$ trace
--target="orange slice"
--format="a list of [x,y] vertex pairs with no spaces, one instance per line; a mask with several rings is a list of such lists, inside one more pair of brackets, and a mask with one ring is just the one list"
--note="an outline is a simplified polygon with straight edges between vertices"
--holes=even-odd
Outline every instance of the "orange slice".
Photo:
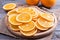
[[26,32],[28,31],[20,31],[22,35],[23,34],[25,36],[32,36],[37,33],[37,29],[34,29],[31,31]]
[[4,5],[3,8],[5,10],[10,10],[15,8],[16,6],[16,4],[14,3],[8,3]]
[[41,18],[40,18],[37,20],[40,25],[46,28],[49,28],[53,26],[54,24],[54,22],[49,22]]
[[27,13],[22,13],[18,15],[17,14],[16,20],[19,22],[24,22],[22,23],[30,22],[32,19],[31,15]]
[[19,26],[20,30],[25,31],[30,31],[34,29],[35,27],[35,25],[33,21],[32,21],[28,23],[24,23]]
[[18,7],[16,11],[19,13],[26,12],[29,10],[28,7]]
[[39,10],[36,9],[38,8],[30,7],[29,8],[29,13],[31,14],[32,18],[37,18],[39,14]]
[[15,9],[12,10],[7,13],[8,16],[12,14],[19,14],[15,11],[17,10]]
[[54,18],[52,14],[47,13],[44,13],[40,14],[40,16],[48,21],[54,21]]
[[39,13],[40,13],[38,9],[37,11],[37,8],[35,8],[31,7],[30,10],[31,8],[30,13],[34,19],[35,18],[38,17]]
[[44,31],[44,30],[48,30],[48,28],[42,26],[37,22],[36,21],[35,25],[37,29]]
[[8,19],[9,23],[10,23],[14,25],[20,25],[21,23],[17,21],[16,22],[16,18],[17,14],[13,14],[9,16]]
[[32,7],[21,7],[16,10],[18,13],[28,13],[32,15],[32,17],[37,17],[38,16],[38,12],[34,12],[38,10],[37,9]]
[[10,24],[9,26],[12,30],[17,32],[18,30],[19,32],[19,28],[18,25],[14,25]]

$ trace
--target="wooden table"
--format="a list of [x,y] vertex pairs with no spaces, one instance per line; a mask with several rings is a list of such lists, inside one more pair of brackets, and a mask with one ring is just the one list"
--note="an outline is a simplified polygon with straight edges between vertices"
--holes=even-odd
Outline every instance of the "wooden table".
[[[16,2],[17,3],[17,2],[21,4],[25,4],[25,0],[17,0],[17,1],[16,0],[0,0],[0,10],[2,10],[2,11],[0,11],[0,22],[2,21],[2,18],[5,16],[6,13],[5,14],[3,10],[2,7],[5,3],[9,3],[9,2]],[[58,21],[58,25],[57,26],[54,34],[52,38],[52,40],[60,40],[60,23],[59,23],[60,21]],[[53,7],[54,8],[48,9],[51,10],[52,12],[55,12],[56,16],[59,14],[59,12],[56,12],[56,10],[60,10],[60,0],[57,0],[56,5]],[[12,37],[9,37],[10,36],[4,35],[4,34],[0,34],[0,40],[22,40],[22,39],[16,39]],[[23,39],[23,40],[26,40],[26,39]],[[9,2],[6,1],[9,1]],[[40,40],[40,39],[37,39]],[[0,23],[0,24],[2,24]],[[21,3],[20,2],[21,2]],[[35,40],[35,39],[34,39]]]

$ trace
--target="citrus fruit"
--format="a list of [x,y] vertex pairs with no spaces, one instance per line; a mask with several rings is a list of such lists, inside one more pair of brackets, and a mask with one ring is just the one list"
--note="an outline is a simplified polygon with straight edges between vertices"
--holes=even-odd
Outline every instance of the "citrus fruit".
[[26,0],[26,3],[29,5],[37,5],[39,2],[39,0]]
[[35,25],[33,21],[31,21],[27,23],[24,23],[19,26],[20,30],[25,31],[30,31],[34,29],[35,27]]
[[38,9],[37,11],[37,8],[33,7],[29,7],[29,10],[27,11],[30,15],[31,14],[32,17],[34,18],[38,17],[39,13],[40,13]]
[[23,34],[25,36],[33,36],[37,31],[37,29],[34,29],[31,31],[26,32],[28,31],[20,31],[22,35]]
[[17,14],[13,14],[9,16],[8,19],[9,23],[10,23],[14,25],[20,25],[21,23],[17,21],[16,22],[16,18]]
[[16,6],[16,4],[14,3],[8,3],[4,5],[3,8],[5,10],[10,10],[15,8]]
[[48,28],[41,26],[40,25],[38,22],[35,22],[35,24],[36,28],[43,31],[48,29]]
[[40,18],[37,20],[40,25],[46,28],[49,28],[53,26],[54,24],[54,22],[49,22],[41,18]]
[[29,7],[18,7],[16,11],[19,13],[29,12],[30,8],[29,10]]
[[40,0],[41,4],[47,7],[51,7],[55,5],[56,1],[57,0]]
[[29,7],[18,7],[16,11],[19,13],[29,12],[30,8],[29,10]]
[[54,18],[52,14],[47,13],[44,13],[40,14],[40,16],[48,21],[54,21]]
[[22,13],[18,15],[17,14],[16,20],[19,22],[24,22],[22,23],[30,22],[32,19],[31,15],[27,13]]
[[7,13],[8,16],[12,14],[19,14],[15,11],[17,10],[15,9],[12,10]]
[[19,32],[19,28],[18,25],[15,25],[9,24],[9,26],[12,30],[17,32],[18,30]]
[[37,9],[33,7],[19,7],[16,11],[19,13],[28,13],[32,15],[32,17],[37,17],[38,16],[38,12],[34,12],[38,10]]
[[15,10],[19,13],[23,12],[22,9],[23,11],[24,7],[19,7]]
[[38,17],[39,13],[39,12],[36,8],[32,7],[29,7],[29,12],[32,16],[34,18]]

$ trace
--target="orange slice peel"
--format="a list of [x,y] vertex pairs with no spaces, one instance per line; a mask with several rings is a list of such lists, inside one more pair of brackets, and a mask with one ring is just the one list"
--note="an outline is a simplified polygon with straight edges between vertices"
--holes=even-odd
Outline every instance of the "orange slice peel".
[[37,31],[37,29],[33,29],[33,30],[28,32],[24,31],[20,31],[22,35],[23,34],[25,36],[33,36]]
[[19,23],[20,22],[26,23],[31,21],[32,19],[31,15],[27,13],[22,13],[18,15],[17,15],[16,19]]
[[44,13],[40,14],[40,16],[48,21],[54,21],[54,18],[52,14],[48,13]]

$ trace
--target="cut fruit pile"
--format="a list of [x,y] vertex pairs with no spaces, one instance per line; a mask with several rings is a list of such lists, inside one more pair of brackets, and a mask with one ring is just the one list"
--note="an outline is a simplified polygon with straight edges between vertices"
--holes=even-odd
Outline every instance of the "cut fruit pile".
[[53,27],[54,25],[54,16],[52,14],[48,13],[44,13],[37,9],[38,8],[32,7],[20,7],[16,8],[12,10],[7,13],[8,18],[7,18],[9,23],[10,23],[9,27],[12,28],[10,29],[16,32],[19,31],[22,35],[27,36],[32,36],[38,32],[36,31],[45,31]]

